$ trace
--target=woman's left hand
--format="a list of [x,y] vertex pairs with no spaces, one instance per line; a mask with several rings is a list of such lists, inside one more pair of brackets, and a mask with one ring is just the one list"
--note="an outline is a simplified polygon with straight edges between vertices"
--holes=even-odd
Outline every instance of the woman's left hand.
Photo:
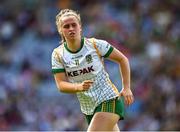
[[134,102],[134,98],[132,92],[130,88],[123,88],[119,94],[119,96],[123,96],[124,98],[125,103],[126,105],[130,105]]

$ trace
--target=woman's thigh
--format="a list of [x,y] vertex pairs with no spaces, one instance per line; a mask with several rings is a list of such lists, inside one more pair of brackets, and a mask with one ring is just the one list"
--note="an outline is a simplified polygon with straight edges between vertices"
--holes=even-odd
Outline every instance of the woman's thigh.
[[105,112],[97,112],[93,117],[91,122],[88,128],[88,131],[112,131],[114,127],[117,123],[120,117],[119,116],[119,115],[113,113]]

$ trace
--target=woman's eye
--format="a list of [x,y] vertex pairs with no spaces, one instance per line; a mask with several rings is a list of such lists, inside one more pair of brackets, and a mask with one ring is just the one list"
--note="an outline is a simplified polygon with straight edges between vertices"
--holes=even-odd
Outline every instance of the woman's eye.
[[72,27],[76,27],[76,26],[75,22],[73,25],[72,23]]
[[65,25],[62,27],[68,29],[69,27],[69,25]]

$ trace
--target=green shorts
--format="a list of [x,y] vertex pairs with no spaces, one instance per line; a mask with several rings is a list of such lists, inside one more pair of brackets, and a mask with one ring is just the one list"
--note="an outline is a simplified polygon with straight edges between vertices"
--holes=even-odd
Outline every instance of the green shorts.
[[96,112],[108,112],[118,114],[120,116],[120,120],[123,120],[124,118],[125,111],[124,106],[124,102],[122,98],[123,97],[119,98],[116,98],[109,100],[103,102],[95,108],[94,113],[91,115],[85,115],[86,119],[89,125],[93,117]]

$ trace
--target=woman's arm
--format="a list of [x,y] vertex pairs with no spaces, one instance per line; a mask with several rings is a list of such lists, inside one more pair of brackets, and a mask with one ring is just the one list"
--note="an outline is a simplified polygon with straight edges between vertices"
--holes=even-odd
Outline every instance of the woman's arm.
[[54,74],[55,81],[58,89],[62,92],[67,93],[73,93],[85,91],[89,89],[93,82],[94,81],[88,80],[87,80],[83,82],[78,84],[76,83],[71,83],[67,81],[67,78],[65,73],[63,71],[62,73],[58,73]]
[[123,84],[123,88],[121,92],[120,91],[120,95],[124,96],[125,102],[127,105],[131,105],[129,104],[133,103],[134,100],[133,95],[130,88],[130,69],[129,62],[127,58],[127,57],[124,56],[120,51],[115,48],[114,48],[112,52],[109,56],[108,58],[113,61],[117,62],[119,64],[119,68],[121,72],[121,75]]

